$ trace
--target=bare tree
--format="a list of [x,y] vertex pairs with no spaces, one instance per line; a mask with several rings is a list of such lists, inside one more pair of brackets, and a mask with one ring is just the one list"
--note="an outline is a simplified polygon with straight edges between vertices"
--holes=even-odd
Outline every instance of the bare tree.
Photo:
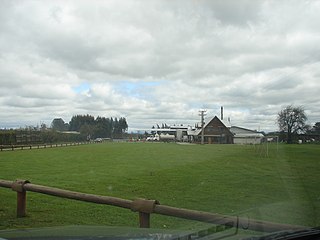
[[293,136],[298,133],[303,131],[305,128],[305,123],[307,119],[307,117],[304,111],[303,107],[299,106],[296,107],[292,105],[289,105],[281,110],[278,114],[277,120],[279,127],[280,131],[282,131],[286,132],[287,136],[287,143],[292,143],[293,139]]

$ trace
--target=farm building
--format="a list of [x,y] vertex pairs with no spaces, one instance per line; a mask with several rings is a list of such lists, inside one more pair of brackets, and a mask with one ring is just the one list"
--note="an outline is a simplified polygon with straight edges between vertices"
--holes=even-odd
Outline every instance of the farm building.
[[231,127],[230,128],[231,133],[232,132],[234,136],[233,138],[233,142],[236,144],[261,144],[264,137],[264,136],[262,133],[252,130],[240,127],[233,126]]
[[[232,144],[233,142],[233,135],[232,133],[226,125],[216,116],[215,116],[204,125],[204,142],[206,143],[213,144],[217,143],[224,144]],[[189,140],[192,141],[201,141],[202,129],[197,128],[199,129],[189,129],[188,132]]]
[[[203,126],[204,130],[204,143],[211,144],[258,144],[262,143],[264,136],[261,132],[240,127],[234,126],[230,126],[230,120],[226,121],[223,120],[223,109],[221,106],[221,119],[216,116],[208,120]],[[170,136],[171,141],[196,142],[201,142],[202,136],[202,129],[199,123],[192,127],[189,125],[184,125],[182,124],[180,125],[167,126],[166,128],[148,129],[148,131],[155,132],[152,134],[158,134],[157,141],[162,141],[160,136]],[[166,140],[164,137],[162,140]]]

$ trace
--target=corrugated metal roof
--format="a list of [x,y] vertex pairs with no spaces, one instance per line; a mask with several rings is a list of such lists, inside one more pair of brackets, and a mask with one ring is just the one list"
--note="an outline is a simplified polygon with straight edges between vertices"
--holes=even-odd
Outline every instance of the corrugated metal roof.
[[240,127],[235,126],[231,126],[233,127],[230,127],[230,131],[234,134],[235,137],[264,137],[264,135],[262,133],[255,130],[248,129]]

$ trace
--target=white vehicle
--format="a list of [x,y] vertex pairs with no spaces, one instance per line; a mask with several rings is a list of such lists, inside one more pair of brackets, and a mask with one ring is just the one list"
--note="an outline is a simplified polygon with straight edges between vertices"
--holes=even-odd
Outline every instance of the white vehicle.
[[175,135],[167,134],[160,134],[160,136],[159,137],[161,141],[175,141]]
[[154,141],[155,136],[154,138],[154,136],[150,136],[146,138],[146,141]]
[[154,138],[153,136],[153,141],[159,141],[160,139],[159,134],[155,134]]

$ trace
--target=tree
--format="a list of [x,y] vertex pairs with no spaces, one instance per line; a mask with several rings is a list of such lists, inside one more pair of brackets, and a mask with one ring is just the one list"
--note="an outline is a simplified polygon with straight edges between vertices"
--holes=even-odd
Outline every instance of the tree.
[[87,140],[90,140],[93,135],[94,131],[94,126],[86,123],[82,125],[81,126],[79,130],[80,134],[87,136]]
[[320,134],[320,122],[316,122],[312,129],[313,132],[319,134]]
[[128,125],[126,119],[123,117],[122,116],[119,120],[119,123],[121,131],[122,134],[126,132],[128,128]]
[[95,121],[94,137],[101,137],[99,138],[111,137],[111,130],[110,119],[108,118],[98,116]]
[[104,138],[123,137],[123,133],[128,129],[128,125],[125,118],[122,117],[118,119],[118,118],[112,119],[114,118],[107,118],[98,116],[96,119],[92,116],[87,114],[88,115],[79,115],[73,116],[69,124],[69,129],[73,131],[78,131],[82,134],[84,134],[93,138],[99,138],[97,137]]
[[79,115],[73,116],[70,122],[69,123],[69,130],[74,131],[80,131],[80,128],[84,125],[95,125],[95,120],[93,116],[86,114],[88,115]]
[[289,105],[281,110],[278,114],[277,120],[279,127],[280,131],[286,132],[287,143],[292,143],[293,141],[293,136],[300,132],[302,132],[305,128],[307,117],[304,111],[303,107],[300,106],[296,107],[292,105]]

